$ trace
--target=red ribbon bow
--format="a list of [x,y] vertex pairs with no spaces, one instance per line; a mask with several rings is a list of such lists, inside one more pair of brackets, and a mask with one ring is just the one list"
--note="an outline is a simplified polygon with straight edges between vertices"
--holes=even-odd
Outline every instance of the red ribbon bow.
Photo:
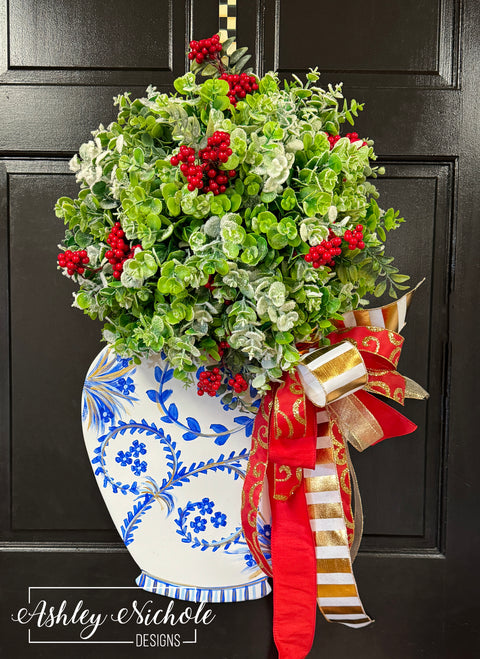
[[[274,579],[274,637],[281,659],[301,659],[308,654],[314,639],[317,595],[317,567],[314,536],[311,529],[305,490],[305,469],[315,469],[317,455],[317,407],[308,399],[298,376],[285,373],[281,383],[273,387],[263,399],[254,424],[251,453],[242,495],[242,521],[244,534],[252,554],[263,571]],[[404,416],[365,390],[361,390],[324,408],[330,416],[329,432],[344,452],[347,439],[360,450],[389,437],[405,435],[414,431],[417,427]],[[419,385],[416,396],[412,382],[395,371],[404,340],[399,334],[390,330],[367,326],[339,329],[328,336],[332,345],[347,340],[356,346],[361,354],[368,372],[368,391],[380,394],[403,404],[406,395],[421,398]],[[267,478],[272,516],[271,567],[262,552],[257,533],[257,520],[260,498]],[[344,519],[353,527],[351,491],[341,493]],[[338,477],[349,480],[348,468],[342,459],[336,461]],[[348,539],[351,546],[353,530]]]

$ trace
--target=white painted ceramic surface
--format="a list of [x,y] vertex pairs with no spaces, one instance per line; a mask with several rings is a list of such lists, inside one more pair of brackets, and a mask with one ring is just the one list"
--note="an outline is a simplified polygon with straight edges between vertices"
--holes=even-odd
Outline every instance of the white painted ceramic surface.
[[[147,590],[171,597],[194,601],[239,601],[259,598],[271,592],[267,580],[252,558],[242,532],[240,517],[241,494],[248,458],[254,414],[224,408],[218,398],[197,395],[195,386],[185,389],[184,384],[173,378],[173,370],[160,356],[144,361],[137,367],[130,360],[123,360],[105,347],[94,361],[86,377],[82,400],[82,421],[86,446],[99,487],[115,525],[130,553],[142,571],[136,583]],[[268,510],[264,512],[259,531],[265,551],[269,553],[270,530]]]

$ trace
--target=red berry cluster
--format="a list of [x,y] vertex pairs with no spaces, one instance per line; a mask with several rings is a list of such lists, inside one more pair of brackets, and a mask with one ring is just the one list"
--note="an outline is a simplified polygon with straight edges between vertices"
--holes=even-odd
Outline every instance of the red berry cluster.
[[[335,135],[327,134],[328,140],[330,144],[330,149],[334,149],[333,148],[337,142],[341,139],[341,135]],[[359,140],[359,136],[357,132],[353,132],[351,133],[347,133],[346,136],[349,139],[351,143],[355,142]],[[362,146],[367,145],[368,145],[366,141],[363,141]]]
[[[341,254],[341,250],[342,238],[335,235],[330,229],[328,240],[324,240],[317,246],[311,247],[308,253],[304,257],[305,261],[312,264],[314,268],[318,268],[324,265],[331,267],[335,266],[334,258]],[[359,249],[361,250],[365,248],[365,244],[363,240],[363,226],[359,224],[354,230],[346,230],[343,236],[343,238],[348,245],[349,250]]]
[[202,397],[206,392],[211,397],[215,396],[217,391],[221,385],[222,376],[218,367],[214,367],[211,371],[204,371],[200,373],[199,380],[197,384],[197,394]]
[[248,389],[248,384],[240,373],[238,373],[232,378],[230,378],[228,382],[229,386],[233,388],[236,393],[240,393]]
[[188,55],[189,60],[194,60],[199,64],[205,61],[216,59],[217,53],[223,49],[219,39],[219,35],[216,34],[209,38],[196,41],[190,41],[190,51]]
[[230,135],[222,131],[216,131],[207,141],[207,145],[204,149],[200,149],[198,155],[201,164],[195,164],[196,160],[195,149],[182,145],[178,154],[171,157],[170,162],[174,167],[180,164],[180,169],[189,182],[187,186],[190,191],[198,189],[203,193],[211,192],[215,195],[225,192],[228,181],[236,175],[236,170],[224,171],[219,169],[220,163],[226,163],[232,153],[230,146]]
[[304,257],[305,261],[309,263],[311,262],[314,268],[319,268],[320,266],[327,265],[330,267],[335,267],[334,257],[341,254],[341,250],[340,246],[342,241],[341,237],[337,236],[330,230],[328,240],[324,240],[317,246],[310,247],[309,252]]
[[332,149],[342,136],[338,135],[327,134],[328,140],[330,144],[330,149]]
[[226,163],[232,152],[230,145],[230,137],[229,133],[222,131],[215,131],[212,136],[207,139],[207,147],[199,151],[199,156],[202,162],[217,162]]
[[64,252],[59,253],[57,258],[58,264],[61,268],[67,268],[67,274],[71,276],[76,273],[82,275],[86,269],[83,266],[89,263],[89,259],[86,250],[79,250],[75,251],[67,250]]
[[360,224],[356,226],[355,231],[346,230],[343,236],[345,240],[348,244],[348,247],[350,250],[359,249],[361,250],[365,248],[365,244],[363,240],[363,231],[364,227]]
[[126,260],[133,257],[136,248],[141,248],[141,245],[135,245],[132,247],[124,238],[125,234],[121,227],[120,222],[116,222],[114,226],[111,230],[107,238],[106,242],[110,245],[111,249],[106,251],[105,256],[113,268],[113,276],[115,279],[119,279],[123,270],[123,265]]
[[186,145],[182,145],[178,154],[170,158],[170,162],[173,166],[177,166],[181,161],[180,169],[188,181],[188,189],[192,192],[196,187],[200,190],[203,186],[203,169],[201,165],[195,165],[196,156],[195,151],[192,147],[187,147]]
[[223,73],[219,78],[228,82],[230,89],[229,93],[227,95],[232,105],[236,106],[238,100],[245,98],[246,94],[258,90],[258,85],[257,80],[254,75],[248,75],[247,73],[235,74],[231,74]]
[[[347,133],[346,136],[350,141],[351,143],[355,142],[359,140],[359,136],[358,133],[354,132],[350,133]],[[368,145],[368,143],[367,142],[363,140],[362,142],[362,146]]]
[[222,340],[218,345],[217,347],[218,353],[220,357],[223,357],[224,352],[229,348],[230,348],[230,346],[228,342],[224,340]]

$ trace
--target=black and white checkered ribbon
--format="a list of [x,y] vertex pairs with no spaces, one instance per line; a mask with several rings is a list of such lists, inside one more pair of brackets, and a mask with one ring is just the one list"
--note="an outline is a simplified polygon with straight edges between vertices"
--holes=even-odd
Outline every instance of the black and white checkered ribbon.
[[[237,11],[237,0],[219,0],[219,32],[221,43],[232,37],[236,37]],[[231,45],[229,50],[233,50],[237,47],[235,42]]]

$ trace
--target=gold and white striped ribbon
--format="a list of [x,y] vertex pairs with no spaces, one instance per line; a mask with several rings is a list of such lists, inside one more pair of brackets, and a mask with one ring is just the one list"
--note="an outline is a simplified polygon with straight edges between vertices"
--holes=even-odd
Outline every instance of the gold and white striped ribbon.
[[[223,42],[232,37],[236,37],[237,17],[236,18],[237,10],[237,0],[219,0],[219,31],[220,41]],[[236,42],[233,42],[229,49],[229,53],[236,49]]]
[[311,529],[314,537],[317,566],[317,603],[328,622],[337,622],[355,628],[365,627],[373,621],[366,613],[360,600],[354,576],[342,504],[340,487],[335,460],[328,413],[324,410],[317,412],[318,431],[316,469],[304,469],[306,499],[309,513]]
[[356,347],[349,340],[333,345],[315,349],[303,357],[302,361],[297,367],[303,386],[308,397],[316,406],[323,407],[327,404],[351,394],[366,386],[368,379],[367,370],[360,353]]
[[413,295],[419,287],[425,281],[424,279],[418,283],[416,287],[397,300],[387,305],[381,307],[369,309],[358,309],[354,311],[346,312],[343,314],[343,322],[335,323],[338,326],[350,327],[359,326],[370,326],[384,328],[400,333],[406,323],[406,315]]

